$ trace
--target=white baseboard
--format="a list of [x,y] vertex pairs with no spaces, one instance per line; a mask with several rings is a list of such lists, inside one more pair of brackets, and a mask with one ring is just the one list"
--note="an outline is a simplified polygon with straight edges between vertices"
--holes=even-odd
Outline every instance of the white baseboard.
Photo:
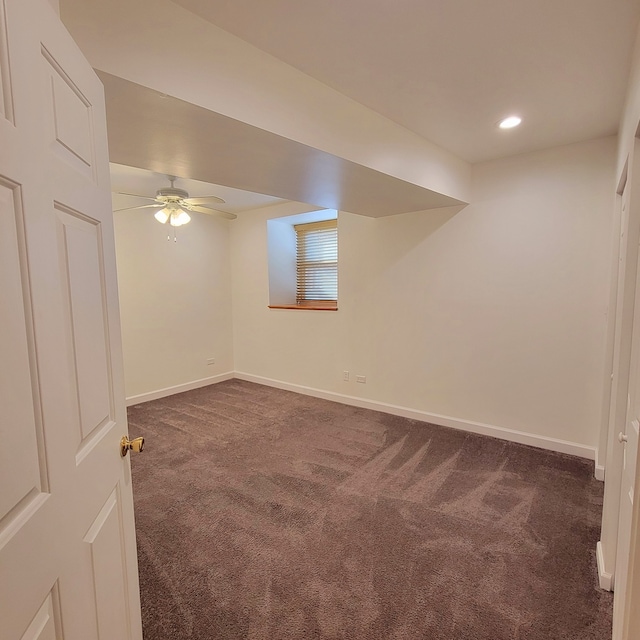
[[597,452],[595,448],[580,444],[486,424],[426,412],[409,408],[304,386],[237,371],[222,374],[126,398],[126,405],[130,406],[161,398],[235,378],[358,407],[369,409],[466,431],[567,454],[573,455],[591,460],[596,460],[595,475],[598,480],[604,480],[604,467],[597,464]]
[[137,395],[125,398],[127,407],[176,394],[231,379],[235,377],[233,372],[229,372],[198,380]]
[[365,408],[413,419],[493,437],[513,442],[577,456],[595,461],[596,449],[582,444],[537,435],[505,428],[431,413],[376,401],[340,394],[236,371],[234,376],[239,379],[257,383],[358,407]]
[[613,574],[605,571],[603,550],[601,541],[598,541],[596,551],[597,564],[598,570],[599,584],[600,588],[611,592],[613,588]]

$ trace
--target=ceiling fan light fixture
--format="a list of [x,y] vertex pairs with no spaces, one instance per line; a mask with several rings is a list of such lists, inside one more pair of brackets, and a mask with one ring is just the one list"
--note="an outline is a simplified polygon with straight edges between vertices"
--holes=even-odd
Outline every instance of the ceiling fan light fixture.
[[178,218],[181,222],[182,225],[189,223],[191,220],[191,218],[186,211],[182,210],[181,210],[178,216]]
[[154,214],[155,219],[162,224],[169,222],[174,227],[181,226],[190,222],[191,218],[187,211],[220,216],[229,219],[235,219],[237,215],[216,209],[202,202],[214,201],[224,204],[224,200],[216,196],[198,196],[192,199],[186,190],[174,187],[175,176],[167,176],[171,184],[170,187],[159,189],[155,197],[122,192],[118,194],[154,201],[154,204],[138,205],[115,210],[114,212],[153,208],[159,208]]
[[167,208],[163,208],[155,213],[154,216],[157,221],[163,224],[165,224],[169,218],[171,213]]
[[172,212],[170,218],[170,224],[175,227],[184,225],[190,222],[191,218],[186,212],[181,209],[177,209]]

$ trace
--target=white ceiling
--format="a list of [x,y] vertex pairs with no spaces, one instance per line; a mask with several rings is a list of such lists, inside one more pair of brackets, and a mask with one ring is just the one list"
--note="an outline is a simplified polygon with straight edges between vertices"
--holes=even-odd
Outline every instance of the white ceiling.
[[[635,32],[640,16],[640,3],[636,0],[375,0],[233,0],[173,0],[185,8],[437,144],[473,162],[614,134],[621,114]],[[508,131],[497,130],[496,121],[515,112],[525,120],[519,128]]]
[[[231,186],[239,200],[223,196],[236,211],[278,201],[269,197],[257,203],[240,198],[242,188],[313,205],[377,216],[449,206],[468,200],[469,165],[455,156],[472,163],[614,134],[622,112],[634,40],[640,16],[639,0],[322,0],[60,0],[62,18],[105,83],[111,154],[115,162],[156,171],[156,178],[146,178],[151,194],[163,185],[163,172]],[[502,116],[520,114],[524,123],[516,129],[501,131],[496,126]],[[122,176],[115,174],[116,190],[141,191],[141,183],[117,186]]]
[[[159,189],[169,187],[170,183],[166,175],[142,169],[111,163],[110,168],[113,196],[113,208],[117,209],[149,203],[136,198],[119,194],[121,192],[153,197]],[[237,214],[244,211],[274,204],[285,201],[278,198],[224,186],[211,184],[197,180],[178,178],[175,183],[175,187],[188,191],[191,197],[216,196],[222,198],[226,203],[211,203],[210,206],[222,211]]]

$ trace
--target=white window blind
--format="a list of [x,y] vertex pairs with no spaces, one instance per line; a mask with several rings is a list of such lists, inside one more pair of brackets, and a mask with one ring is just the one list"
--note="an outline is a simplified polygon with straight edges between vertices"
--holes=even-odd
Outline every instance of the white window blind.
[[308,301],[337,301],[337,261],[338,257],[337,230],[337,219],[319,222],[295,225],[297,244],[297,256],[296,271],[297,275],[296,304],[302,304]]

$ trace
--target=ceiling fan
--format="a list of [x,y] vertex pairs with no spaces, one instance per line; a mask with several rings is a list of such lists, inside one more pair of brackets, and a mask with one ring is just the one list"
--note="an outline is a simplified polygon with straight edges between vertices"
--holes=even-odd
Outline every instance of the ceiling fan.
[[168,221],[171,226],[177,227],[188,223],[191,219],[187,212],[188,211],[219,216],[232,220],[238,218],[235,214],[224,212],[204,204],[206,202],[224,203],[226,201],[216,196],[190,197],[188,191],[174,187],[176,176],[167,176],[172,186],[157,190],[155,197],[119,192],[119,195],[125,195],[154,201],[154,204],[139,205],[115,210],[115,212],[151,208],[159,209],[153,216],[164,225]]

